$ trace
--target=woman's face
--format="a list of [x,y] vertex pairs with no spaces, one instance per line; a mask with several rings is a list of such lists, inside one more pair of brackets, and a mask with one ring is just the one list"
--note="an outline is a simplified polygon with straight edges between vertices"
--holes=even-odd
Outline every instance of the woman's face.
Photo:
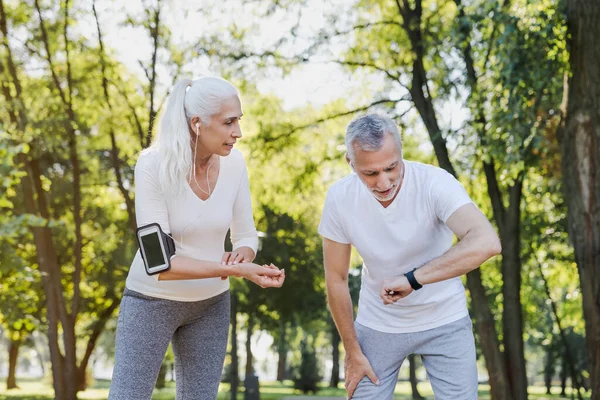
[[243,114],[240,101],[237,96],[233,96],[222,103],[219,112],[211,117],[210,124],[206,126],[200,123],[199,128],[196,128],[196,123],[201,122],[196,118],[192,118],[192,125],[194,130],[198,129],[198,144],[202,147],[197,150],[207,153],[225,156],[229,155],[235,143],[242,135],[239,122]]

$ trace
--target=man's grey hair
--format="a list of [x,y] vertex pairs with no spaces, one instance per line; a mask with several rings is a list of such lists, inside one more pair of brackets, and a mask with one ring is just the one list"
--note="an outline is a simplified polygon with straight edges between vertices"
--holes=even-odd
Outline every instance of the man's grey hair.
[[378,114],[367,114],[353,120],[347,127],[345,141],[348,156],[351,160],[354,159],[354,145],[360,149],[366,151],[376,151],[381,148],[386,134],[391,134],[397,142],[402,152],[402,144],[400,134],[398,127],[392,119],[384,115]]

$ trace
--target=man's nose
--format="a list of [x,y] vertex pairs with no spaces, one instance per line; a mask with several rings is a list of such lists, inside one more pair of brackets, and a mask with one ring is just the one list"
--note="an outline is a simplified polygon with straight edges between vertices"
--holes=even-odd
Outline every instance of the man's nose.
[[377,178],[377,183],[376,181],[377,187],[378,189],[387,190],[389,185],[389,180],[386,174],[380,173]]

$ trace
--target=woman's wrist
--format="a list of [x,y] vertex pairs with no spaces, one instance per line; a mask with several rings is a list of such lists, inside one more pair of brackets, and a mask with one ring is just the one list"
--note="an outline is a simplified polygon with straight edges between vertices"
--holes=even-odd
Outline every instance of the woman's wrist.
[[244,277],[243,270],[240,264],[236,264],[234,265],[226,265],[227,271],[227,276],[236,277],[240,278]]

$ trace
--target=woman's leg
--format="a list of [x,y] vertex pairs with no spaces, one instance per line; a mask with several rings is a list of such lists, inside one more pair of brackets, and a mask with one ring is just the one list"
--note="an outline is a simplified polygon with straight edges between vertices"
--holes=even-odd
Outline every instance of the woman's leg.
[[217,395],[226,351],[229,326],[230,308],[230,295],[228,291],[212,298],[194,303],[194,317],[191,317],[188,323],[183,325],[176,330],[172,342],[175,356],[176,400],[215,400]]
[[178,325],[181,314],[173,310],[176,303],[168,300],[154,298],[126,289],[121,302],[117,328],[115,348],[115,363],[108,400],[150,400],[162,361],[174,332]]

